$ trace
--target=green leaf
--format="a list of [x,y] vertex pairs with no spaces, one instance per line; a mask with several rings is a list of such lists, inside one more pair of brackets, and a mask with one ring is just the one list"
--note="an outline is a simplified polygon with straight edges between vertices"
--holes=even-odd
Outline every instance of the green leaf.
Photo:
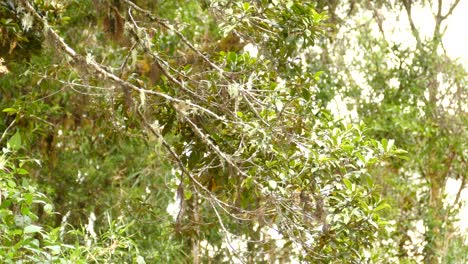
[[234,52],[229,52],[227,55],[227,61],[233,63],[231,62],[235,62],[237,58],[237,54]]
[[33,202],[34,197],[33,194],[29,193],[25,193],[23,196],[23,197],[25,201],[28,205],[32,204]]
[[358,157],[361,162],[365,163],[366,162],[365,158],[361,153],[357,152],[356,154],[355,152],[356,157]]
[[408,152],[408,151],[401,149],[397,149],[393,151],[393,153],[398,154],[407,154]]
[[47,214],[52,214],[53,212],[53,205],[49,204],[45,204],[43,210],[44,208],[44,212]]
[[394,139],[390,139],[388,142],[387,149],[386,147],[387,152],[390,152],[392,149],[394,145],[395,140]]
[[366,202],[362,200],[359,201],[359,202],[361,206],[361,208],[362,208],[367,211],[369,210],[369,208]]
[[367,221],[376,229],[379,229],[378,225],[376,225],[378,224],[374,222],[376,221],[374,221],[371,219]]
[[7,183],[8,187],[13,188],[15,188],[17,186],[15,181],[11,180],[8,180]]
[[18,130],[9,140],[7,144],[10,149],[13,150],[17,150],[22,147],[21,146],[22,142],[20,134]]
[[273,189],[273,190],[277,188],[277,182],[273,180],[269,180],[268,183],[271,189]]
[[250,9],[250,4],[247,2],[245,2],[242,4],[243,8],[244,11],[248,11],[249,7]]
[[382,210],[386,208],[391,208],[391,207],[390,205],[386,203],[383,203],[381,204],[374,209],[375,212]]
[[[31,213],[31,212],[28,206],[24,206],[24,204],[21,208],[21,213],[24,215],[30,215]],[[30,205],[29,203],[28,205]]]
[[314,74],[314,78],[317,82],[318,81],[320,80],[320,76],[325,72],[323,71],[319,71]]
[[16,173],[22,175],[27,175],[28,173],[28,171],[22,168],[20,168],[16,170]]
[[353,186],[351,182],[352,181],[347,180],[349,179],[344,178],[343,181],[345,185],[348,190],[352,190],[352,186]]
[[29,225],[24,228],[24,232],[25,234],[32,233],[36,233],[41,231],[42,229],[42,227],[34,225]]
[[194,194],[189,190],[184,190],[184,196],[185,200],[189,200],[192,196]]
[[305,88],[304,88],[300,90],[302,91],[301,92],[302,98],[306,100],[307,101],[309,101],[311,97],[311,94],[309,90]]
[[404,160],[408,161],[411,159],[407,156],[399,155],[397,157]]
[[388,142],[387,139],[385,139],[385,138],[381,140],[382,147],[385,152],[387,149]]
[[9,113],[15,113],[18,111],[16,109],[12,108],[6,108],[2,110],[2,112]]

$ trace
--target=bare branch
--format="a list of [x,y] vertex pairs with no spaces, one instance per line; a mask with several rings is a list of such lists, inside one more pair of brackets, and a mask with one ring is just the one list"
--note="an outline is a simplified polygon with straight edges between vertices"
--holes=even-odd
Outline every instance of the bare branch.
[[448,18],[448,16],[450,16],[453,12],[454,10],[460,2],[460,0],[456,0],[449,9],[447,13],[446,14],[442,16],[442,20],[444,20]]
[[0,138],[0,144],[6,136],[9,130],[10,129],[11,129],[16,122],[16,119],[14,119],[5,130],[2,134],[2,136]]
[[129,5],[136,10],[145,14],[152,20],[156,22],[165,28],[172,31],[192,50],[198,55],[214,69],[215,69],[221,74],[225,71],[222,69],[214,63],[202,53],[192,45],[188,39],[179,31],[173,26],[164,22],[164,21],[154,16],[148,11],[140,7],[134,3],[128,0],[123,0]]
[[416,27],[412,17],[411,8],[411,0],[403,0],[403,3],[407,14],[411,29],[412,33],[416,39],[417,43],[417,45],[420,49],[422,47],[422,43],[418,29]]
[[[163,75],[167,77],[169,81],[173,83],[183,90],[187,92],[196,98],[202,101],[207,101],[198,95],[196,93],[185,87],[184,83],[180,81],[166,70],[163,66],[164,65],[172,69],[170,70],[176,71],[178,75],[188,78],[188,77],[177,71],[171,68],[169,64],[149,49],[149,43],[141,43],[146,41],[141,39],[133,28],[130,31],[137,42],[139,44],[146,54],[150,55],[154,60],[157,66],[161,71]],[[135,28],[139,29],[139,27],[131,14],[129,9],[129,15]]]

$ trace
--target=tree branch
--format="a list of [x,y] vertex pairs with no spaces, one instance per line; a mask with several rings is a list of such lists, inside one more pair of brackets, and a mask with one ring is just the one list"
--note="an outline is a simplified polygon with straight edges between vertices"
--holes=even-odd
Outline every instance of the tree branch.
[[224,70],[222,69],[214,63],[202,53],[191,44],[190,42],[181,32],[174,28],[175,27],[166,23],[162,20],[154,16],[148,11],[140,7],[134,3],[128,0],[124,0],[126,3],[136,10],[143,13],[149,17],[152,21],[154,21],[159,24],[163,27],[174,32],[182,41],[184,43],[192,50],[198,55],[214,69],[215,69],[221,74],[223,74]]
[[412,17],[411,8],[411,0],[403,0],[403,3],[407,14],[411,29],[412,33],[416,39],[418,48],[420,48],[422,47],[422,43],[418,29],[416,27]]
[[452,5],[449,10],[446,14],[442,16],[442,20],[447,19],[449,15],[450,16],[453,12],[454,10],[460,2],[460,0],[456,0]]
[[16,122],[16,119],[14,119],[5,130],[0,138],[0,144],[6,136],[9,130],[10,129],[11,129]]

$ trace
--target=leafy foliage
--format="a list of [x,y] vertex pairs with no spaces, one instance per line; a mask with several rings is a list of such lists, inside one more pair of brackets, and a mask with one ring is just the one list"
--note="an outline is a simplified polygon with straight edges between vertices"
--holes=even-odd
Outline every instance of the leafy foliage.
[[[8,69],[0,79],[3,155],[0,161],[2,209],[2,261],[63,262],[175,263],[230,262],[264,263],[278,261],[358,263],[385,261],[384,248],[394,250],[395,246],[381,244],[388,237],[401,239],[411,224],[400,218],[420,214],[435,231],[427,234],[428,250],[440,239],[441,216],[436,203],[442,200],[441,187],[446,177],[464,170],[463,124],[467,122],[461,114],[439,122],[449,115],[435,102],[418,103],[425,93],[420,88],[428,83],[447,58],[433,52],[434,43],[419,43],[417,49],[404,49],[372,36],[364,26],[356,45],[367,52],[362,60],[348,64],[332,56],[335,48],[350,48],[351,44],[334,36],[341,25],[335,2],[311,1],[132,1],[128,0],[44,1],[19,0],[2,3],[0,33],[9,52],[0,53]],[[362,120],[355,122],[340,121],[325,108],[336,93],[353,99]],[[406,177],[421,167],[428,180],[432,197],[438,190],[439,198],[418,198],[420,187],[415,183],[405,184]],[[360,85],[342,76],[341,70],[362,72],[372,93],[364,98]],[[460,73],[452,80],[459,85],[466,81],[465,70],[452,63],[446,70]],[[400,194],[405,199],[427,201],[428,209],[421,213],[416,204],[399,201]],[[449,146],[450,168],[444,175],[437,174],[448,165],[437,167],[447,154],[444,146]],[[386,63],[391,55],[402,61],[398,69]],[[397,78],[402,89],[388,89],[388,81]],[[350,0],[350,7],[369,8]],[[460,137],[452,139],[455,129]]]

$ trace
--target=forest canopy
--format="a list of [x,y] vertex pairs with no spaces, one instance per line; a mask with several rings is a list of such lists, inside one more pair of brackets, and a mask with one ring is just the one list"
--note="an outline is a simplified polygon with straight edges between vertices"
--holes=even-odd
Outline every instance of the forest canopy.
[[[467,69],[460,60],[449,55],[443,42],[448,20],[458,9],[461,1],[358,0],[308,1],[282,0],[237,1],[233,0],[59,0],[0,0],[0,220],[0,263],[465,263],[468,259],[468,240],[459,224],[467,178]],[[428,9],[432,16],[431,34],[423,33],[416,11]],[[395,38],[399,33],[408,35],[403,43]],[[447,188],[449,181],[458,183],[454,191]]]

